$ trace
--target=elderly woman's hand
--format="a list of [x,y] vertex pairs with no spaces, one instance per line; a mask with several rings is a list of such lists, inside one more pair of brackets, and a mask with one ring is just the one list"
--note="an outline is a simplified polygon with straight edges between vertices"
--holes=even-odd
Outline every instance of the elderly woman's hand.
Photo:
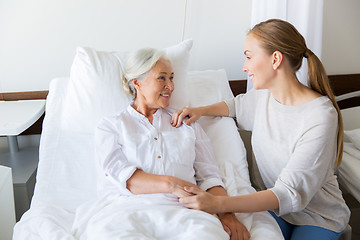
[[201,107],[195,108],[191,108],[185,107],[182,109],[177,111],[172,115],[172,119],[171,122],[172,126],[177,127],[181,126],[182,122],[185,119],[183,118],[190,117],[184,122],[188,125],[189,125],[199,119],[202,115]]
[[218,214],[218,216],[222,224],[225,231],[229,234],[230,238],[230,240],[246,240],[250,239],[250,234],[246,227],[237,219],[234,213],[220,213],[222,214]]

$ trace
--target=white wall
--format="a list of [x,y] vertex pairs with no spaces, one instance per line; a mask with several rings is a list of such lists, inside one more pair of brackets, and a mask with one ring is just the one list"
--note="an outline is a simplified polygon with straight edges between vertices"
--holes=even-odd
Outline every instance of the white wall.
[[190,70],[200,70],[224,68],[226,70],[229,79],[246,79],[247,75],[242,72],[242,66],[245,59],[243,52],[243,45],[246,35],[250,28],[251,22],[251,1],[228,0],[224,1],[214,0],[194,0],[188,2],[187,15],[185,27],[185,38],[194,38],[194,45],[192,51],[192,56],[190,64]]
[[322,60],[328,74],[343,74],[360,73],[360,13],[359,15],[360,7],[360,0],[324,0],[323,41]]

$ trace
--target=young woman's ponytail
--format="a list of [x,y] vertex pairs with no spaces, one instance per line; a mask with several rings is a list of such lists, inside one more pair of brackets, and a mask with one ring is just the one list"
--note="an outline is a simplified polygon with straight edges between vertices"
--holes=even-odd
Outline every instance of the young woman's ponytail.
[[343,134],[344,136],[343,128],[343,124],[341,112],[339,107],[336,101],[323,65],[319,59],[310,49],[306,49],[304,57],[307,58],[308,66],[309,86],[315,91],[322,95],[326,95],[330,99],[334,106],[338,114],[338,129],[337,144],[337,148],[336,167],[340,166],[342,160],[343,150]]

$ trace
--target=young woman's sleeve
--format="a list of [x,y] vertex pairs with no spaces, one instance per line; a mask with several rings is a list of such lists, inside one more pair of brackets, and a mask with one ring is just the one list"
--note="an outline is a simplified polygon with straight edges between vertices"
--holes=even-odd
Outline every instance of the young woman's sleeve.
[[234,117],[236,120],[239,128],[242,129],[250,131],[252,130],[254,119],[258,97],[261,91],[257,91],[253,89],[254,90],[251,90],[245,94],[240,94],[238,95],[234,98],[223,101],[227,104],[229,111],[229,117]]

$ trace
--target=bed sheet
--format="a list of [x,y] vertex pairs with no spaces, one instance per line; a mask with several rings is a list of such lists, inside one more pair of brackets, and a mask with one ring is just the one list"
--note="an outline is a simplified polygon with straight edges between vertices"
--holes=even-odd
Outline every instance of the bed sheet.
[[352,143],[344,142],[344,148],[343,157],[341,165],[339,169],[339,183],[351,194],[360,202],[360,171],[359,173],[360,165],[360,150],[355,147]]
[[[96,172],[94,154],[93,135],[89,133],[78,133],[67,131],[61,128],[62,124],[63,98],[67,90],[68,78],[59,78],[51,81],[46,107],[46,114],[43,125],[43,130],[40,143],[40,157],[37,176],[37,181],[30,209],[26,212],[15,226],[13,240],[30,239],[75,239],[72,229],[76,210],[82,204],[96,199],[96,176],[100,173]],[[214,147],[214,151],[221,171],[224,176],[224,183],[229,195],[239,195],[256,191],[250,185],[244,148],[233,119],[229,118],[215,118],[202,118],[200,122],[211,140]],[[253,239],[282,239],[282,234],[276,222],[268,212],[258,212],[260,213],[236,214],[239,219],[248,228]]]
[[360,106],[341,110],[344,126],[344,146],[342,162],[339,169],[339,183],[353,196],[360,202],[360,171],[359,173],[360,165],[360,151],[359,147],[360,143],[360,121],[359,123],[360,115]]

